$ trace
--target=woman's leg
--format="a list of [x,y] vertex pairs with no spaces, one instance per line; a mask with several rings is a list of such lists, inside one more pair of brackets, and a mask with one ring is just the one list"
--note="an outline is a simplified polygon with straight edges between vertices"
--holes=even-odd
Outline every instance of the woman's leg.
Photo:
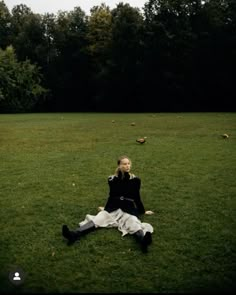
[[136,240],[140,245],[143,253],[147,253],[148,247],[152,242],[152,237],[151,233],[153,232],[153,228],[150,224],[146,223],[142,223],[136,216],[128,214],[129,213],[124,213],[119,223],[119,229],[124,232],[126,232],[134,236]]
[[133,234],[135,238],[141,246],[141,249],[143,253],[147,253],[148,247],[152,242],[152,237],[151,232],[147,232],[144,234],[143,230],[139,230]]
[[80,223],[80,227],[73,231],[69,230],[68,226],[67,225],[63,225],[62,230],[62,234],[67,240],[68,238],[68,245],[72,245],[75,241],[80,239],[80,237],[100,227],[116,227],[118,226],[114,219],[112,217],[107,211],[103,210],[96,215],[91,215],[87,214],[85,220]]
[[68,243],[69,245],[75,242],[75,241],[80,239],[80,237],[81,237],[92,231],[96,229],[94,222],[92,221],[90,221],[85,224],[81,226],[73,231],[70,231],[67,225],[63,225],[62,230],[62,234],[67,240],[68,238]]

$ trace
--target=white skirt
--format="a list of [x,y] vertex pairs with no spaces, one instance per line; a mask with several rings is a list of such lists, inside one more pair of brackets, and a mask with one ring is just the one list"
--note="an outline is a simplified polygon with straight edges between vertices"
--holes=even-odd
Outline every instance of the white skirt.
[[95,225],[95,227],[117,227],[119,231],[121,231],[123,237],[127,234],[133,234],[139,230],[143,230],[144,234],[147,232],[149,232],[153,233],[154,230],[152,226],[148,223],[141,222],[136,216],[130,214],[125,212],[120,209],[118,209],[110,213],[104,210],[100,211],[97,215],[93,215],[87,214],[84,221],[80,222],[79,225],[81,226],[85,224],[89,221],[93,221]]

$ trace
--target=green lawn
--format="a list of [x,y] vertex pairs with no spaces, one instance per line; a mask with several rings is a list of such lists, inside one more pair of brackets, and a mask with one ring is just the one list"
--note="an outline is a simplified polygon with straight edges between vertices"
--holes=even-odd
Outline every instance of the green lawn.
[[[0,247],[0,292],[81,293],[85,292],[106,293],[118,293],[221,292],[235,289],[236,268],[235,205],[236,189],[236,113],[175,113],[135,114],[57,113],[55,114],[34,114],[0,115],[0,212],[1,224]],[[67,224],[73,229],[84,219],[86,214],[97,214],[97,206],[104,206],[108,192],[107,177],[113,173],[116,167],[116,159],[125,153],[133,162],[133,172],[142,179],[141,194],[146,210],[153,210],[156,214],[140,218],[154,226],[153,242],[147,255],[142,253],[132,236],[121,237],[121,233],[115,229],[101,229],[91,233],[69,248],[61,234],[61,224]],[[8,274],[17,267],[21,267],[27,273],[23,285],[15,286],[9,281]],[[137,137],[147,136],[147,142],[142,145],[135,142]],[[225,140],[221,136],[224,132],[231,136]]]

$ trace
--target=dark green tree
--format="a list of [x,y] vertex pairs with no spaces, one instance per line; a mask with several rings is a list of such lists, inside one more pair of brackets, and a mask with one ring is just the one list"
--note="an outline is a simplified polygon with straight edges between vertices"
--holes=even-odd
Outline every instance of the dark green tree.
[[110,66],[109,70],[110,82],[110,89],[108,97],[113,97],[118,100],[117,109],[125,111],[129,111],[133,110],[134,104],[138,109],[139,101],[139,91],[140,73],[142,60],[143,40],[143,34],[144,26],[143,17],[139,9],[131,7],[129,4],[125,4],[121,2],[117,6],[116,8],[112,10],[112,35],[110,55]]
[[5,50],[0,49],[0,108],[1,112],[26,112],[33,111],[35,106],[40,103],[47,91],[46,89],[41,86],[41,75],[38,67],[32,63],[28,60],[21,62],[17,61],[16,55],[12,46],[8,46]]
[[94,110],[105,109],[106,107],[105,97],[107,93],[107,89],[109,84],[109,73],[110,53],[111,49],[112,29],[112,17],[111,12],[109,7],[103,3],[99,6],[94,6],[91,10],[91,14],[89,18],[87,35],[88,45],[87,49],[88,51],[91,67],[92,72],[91,79],[93,85],[92,102],[92,107]]
[[44,34],[41,15],[33,13],[26,5],[21,4],[13,7],[12,12],[12,44],[15,48],[18,59],[21,60],[30,59],[34,63],[40,63],[41,57],[41,49],[44,45],[43,34]]
[[54,97],[53,104],[57,110],[64,110],[71,111],[69,110],[78,111],[85,110],[87,107],[89,94],[91,89],[89,76],[90,74],[90,68],[87,49],[87,42],[86,38],[87,30],[87,17],[80,7],[75,7],[72,12],[60,11],[56,16],[52,39],[55,52],[55,58],[53,70],[55,72],[54,79],[52,76],[52,89]]
[[5,1],[0,1],[0,48],[5,49],[7,45],[8,46],[10,42],[11,32],[11,15],[7,7],[4,2]]

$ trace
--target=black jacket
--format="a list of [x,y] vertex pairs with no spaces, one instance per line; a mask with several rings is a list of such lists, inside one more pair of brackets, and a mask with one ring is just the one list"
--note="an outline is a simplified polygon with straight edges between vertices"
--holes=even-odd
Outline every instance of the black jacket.
[[114,175],[109,177],[108,182],[110,190],[108,199],[104,209],[108,212],[114,211],[120,208],[125,212],[137,216],[140,214],[146,213],[140,196],[141,179],[135,176],[130,176],[130,173],[125,173],[124,177],[122,180],[121,173],[118,176]]

